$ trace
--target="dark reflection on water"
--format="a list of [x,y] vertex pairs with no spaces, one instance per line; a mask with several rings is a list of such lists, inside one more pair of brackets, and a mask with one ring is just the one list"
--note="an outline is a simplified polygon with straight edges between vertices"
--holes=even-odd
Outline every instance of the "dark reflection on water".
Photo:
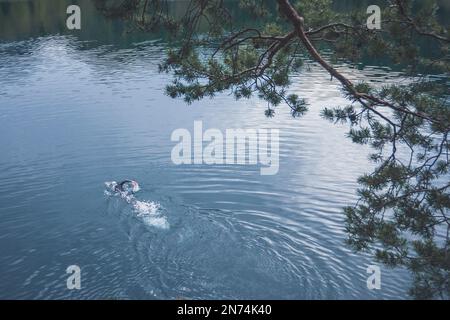
[[[344,244],[345,232],[341,207],[356,202],[357,177],[371,168],[367,160],[368,150],[354,145],[345,137],[346,127],[328,123],[319,117],[319,111],[325,106],[345,104],[335,83],[319,68],[309,64],[296,76],[294,90],[311,103],[310,111],[303,119],[293,119],[286,108],[280,108],[274,119],[264,117],[265,104],[256,100],[236,102],[227,94],[186,106],[183,102],[166,97],[162,91],[170,76],[156,72],[166,47],[164,42],[145,35],[125,35],[121,24],[102,20],[87,2],[82,2],[85,27],[80,34],[64,32],[64,19],[49,12],[60,12],[65,17],[65,2],[43,1],[0,4],[0,212],[0,298],[272,298],[333,299],[406,298],[410,278],[404,270],[382,268],[382,291],[369,291],[366,286],[366,267],[373,263],[370,257],[350,252]],[[275,176],[261,176],[257,166],[176,166],[171,163],[170,152],[175,143],[170,141],[171,132],[179,127],[193,131],[193,120],[202,120],[205,128],[280,128],[280,173]],[[134,209],[120,198],[104,196],[103,181],[129,177],[138,180],[143,190],[136,195],[141,200],[159,202],[170,227],[166,229],[140,219]],[[385,67],[369,66],[359,71],[342,64],[341,71],[354,79],[364,77],[378,83],[400,80],[401,75]],[[75,264],[82,268],[82,291],[66,290],[66,267]]]

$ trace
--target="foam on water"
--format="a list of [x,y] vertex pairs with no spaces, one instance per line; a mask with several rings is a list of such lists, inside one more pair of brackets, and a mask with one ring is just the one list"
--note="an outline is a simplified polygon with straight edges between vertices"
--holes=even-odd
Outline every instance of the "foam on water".
[[138,216],[143,216],[148,214],[153,215],[157,213],[160,208],[159,204],[154,202],[140,201],[136,201],[133,206],[135,210],[138,214]]
[[136,200],[133,205],[134,210],[139,218],[141,218],[143,222],[147,225],[157,227],[163,229],[168,229],[169,227],[166,217],[161,214],[160,204],[152,201],[148,202],[149,201],[140,201]]

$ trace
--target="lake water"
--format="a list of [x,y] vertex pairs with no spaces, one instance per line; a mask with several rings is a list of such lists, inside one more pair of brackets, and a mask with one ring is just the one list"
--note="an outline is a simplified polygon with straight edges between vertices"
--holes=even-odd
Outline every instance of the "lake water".
[[[259,299],[406,299],[411,277],[405,270],[382,267],[382,289],[371,291],[366,287],[367,267],[375,263],[370,256],[353,253],[344,243],[346,237],[342,207],[356,203],[357,177],[372,168],[367,158],[369,150],[353,144],[345,137],[347,126],[331,124],[319,116],[321,108],[346,104],[335,81],[314,64],[308,64],[294,78],[293,90],[310,102],[310,111],[300,119],[291,118],[287,107],[280,106],[272,119],[264,116],[265,103],[256,99],[237,101],[225,94],[189,105],[165,96],[164,87],[170,80],[170,75],[158,73],[158,65],[167,49],[165,42],[149,35],[125,35],[116,23],[104,21],[86,1],[86,12],[83,18],[87,26],[80,33],[64,31],[65,1],[50,9],[49,1],[41,0],[30,6],[27,2],[0,2],[0,57],[0,298],[29,299],[204,299],[240,298]],[[175,144],[170,138],[174,129],[185,128],[192,132],[195,120],[203,120],[203,128],[276,128],[280,130],[280,161],[278,175],[261,177],[258,166],[218,165],[173,165],[171,151]],[[136,208],[120,198],[105,194],[104,182],[132,178],[140,182],[141,190],[135,195],[142,205]],[[400,74],[382,66],[365,66],[357,70],[343,64],[338,68],[353,79],[367,79],[380,83],[399,80]],[[66,267],[77,264],[81,269],[81,290],[68,290]],[[60,12],[46,18],[47,12]],[[147,206],[159,203],[159,208]]]

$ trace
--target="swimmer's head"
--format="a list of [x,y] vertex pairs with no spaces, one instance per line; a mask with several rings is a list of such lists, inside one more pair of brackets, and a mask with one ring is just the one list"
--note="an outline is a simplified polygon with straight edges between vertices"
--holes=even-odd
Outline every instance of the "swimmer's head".
[[132,180],[125,180],[116,186],[118,187],[116,187],[118,191],[130,193],[134,193],[139,191],[140,190],[139,185],[136,181]]

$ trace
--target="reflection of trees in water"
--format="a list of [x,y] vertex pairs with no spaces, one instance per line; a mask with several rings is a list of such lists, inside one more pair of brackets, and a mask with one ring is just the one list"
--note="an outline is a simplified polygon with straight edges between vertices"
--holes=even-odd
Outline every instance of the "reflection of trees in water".
[[[29,0],[27,1],[0,1],[0,38],[2,41],[27,39],[31,37],[35,37],[60,34],[65,35],[75,35],[81,40],[94,40],[100,43],[113,44],[121,46],[127,46],[135,42],[164,37],[167,33],[163,29],[153,34],[138,32],[143,31],[126,23],[120,19],[107,19],[99,12],[102,8],[102,1],[92,0],[78,0],[76,4],[80,6],[82,15],[82,26],[81,30],[68,30],[66,26],[66,8],[74,2],[70,0],[52,1],[54,0]],[[180,0],[182,1],[169,1],[167,8],[173,17],[182,17],[186,11],[188,5],[188,1]],[[123,7],[116,13],[122,15],[126,12],[131,12]],[[121,1],[110,1],[109,5],[119,4],[120,5]]]
[[36,35],[42,32],[53,32],[62,30],[65,25],[65,13],[68,1],[29,1],[7,2],[2,1],[0,4],[0,32],[2,40],[13,39],[17,39],[18,35],[22,35],[25,37]]
[[[32,36],[39,36],[49,34],[73,34],[67,30],[65,23],[66,17],[66,8],[74,2],[67,0],[56,1],[48,0],[30,0],[26,1],[0,1],[0,40],[15,40],[19,38],[28,38]],[[117,21],[109,21],[101,18],[95,6],[102,6],[106,2],[102,0],[80,0],[76,2],[82,8],[83,26],[81,31],[76,34],[83,39],[92,39],[113,42],[120,36],[133,38],[137,35],[131,35],[127,33],[127,28]],[[340,0],[334,2],[333,6],[340,11],[347,11],[356,7],[364,8],[375,1],[363,0]],[[178,1],[169,1],[167,5],[173,17],[182,17],[186,12],[190,1]],[[232,1],[231,7],[236,7],[233,11],[233,18],[248,23],[248,17],[244,12],[240,11],[236,1]],[[444,0],[438,1],[443,8],[446,8],[446,12],[450,11],[450,3]],[[116,3],[122,3],[122,1],[108,0],[110,6]],[[138,5],[140,1],[135,1]],[[445,16],[444,12],[440,16]]]
[[[29,1],[8,2],[0,1],[0,38],[2,41],[9,40],[23,40],[31,37],[35,37],[60,34],[65,35],[75,35],[81,40],[94,40],[100,43],[112,43],[126,46],[135,41],[140,41],[140,34],[128,34],[127,26],[120,21],[114,21],[106,19],[99,13],[94,4],[93,0],[81,0],[76,2],[81,7],[82,21],[82,26],[81,30],[68,30],[66,26],[66,21],[67,17],[66,10],[69,5],[73,4],[73,1],[67,0],[56,1],[48,0],[31,0]],[[147,34],[145,39],[150,38]]]

